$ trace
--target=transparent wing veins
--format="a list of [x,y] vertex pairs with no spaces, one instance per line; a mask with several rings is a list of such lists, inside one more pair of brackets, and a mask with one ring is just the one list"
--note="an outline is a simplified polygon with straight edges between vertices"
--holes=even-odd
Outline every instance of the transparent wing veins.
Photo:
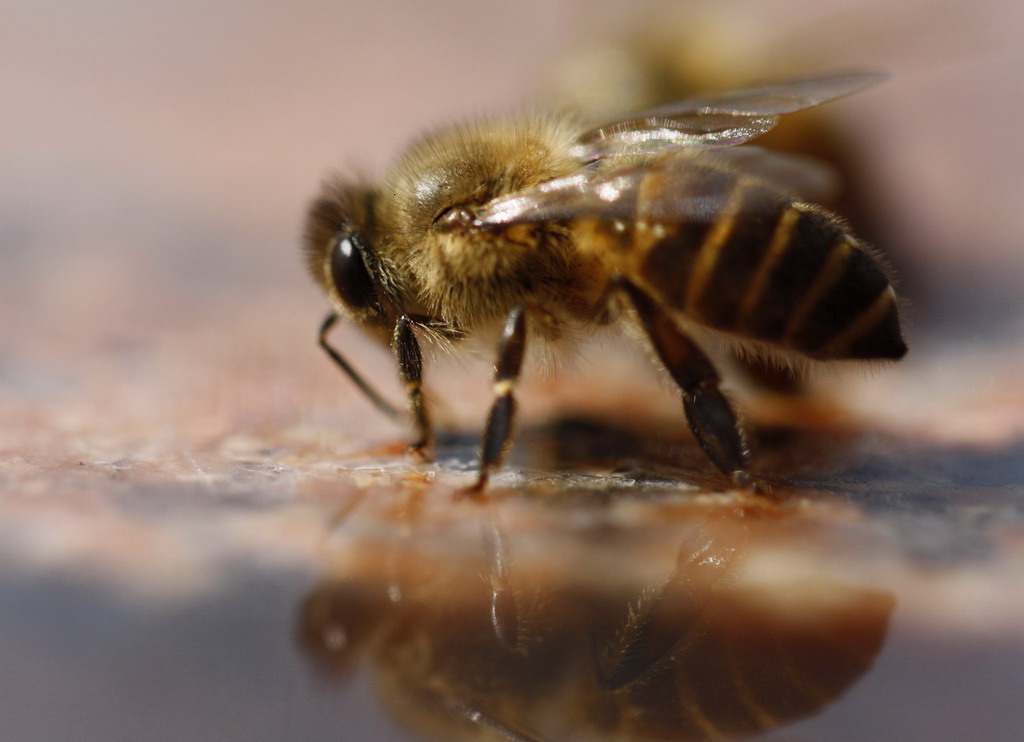
[[[533,188],[493,199],[475,212],[473,226],[480,229],[497,228],[519,224],[592,217],[613,220],[633,221],[640,218],[673,223],[704,220],[729,198],[731,191],[722,189],[715,180],[702,177],[701,164],[724,165],[732,171],[798,198],[811,201],[828,200],[838,189],[838,179],[830,166],[808,157],[774,152],[750,145],[729,150],[712,150],[659,159],[627,167],[612,167],[604,163],[594,163],[568,176],[548,181]],[[639,191],[648,178],[658,179],[658,186],[644,195],[641,204],[638,200]]]
[[859,91],[883,81],[889,74],[878,71],[854,71],[821,76],[796,78],[715,95],[692,97],[584,131],[571,151],[572,156],[584,162],[620,155],[652,155],[685,148],[717,148],[734,146],[749,141],[775,127],[781,115],[813,107]]

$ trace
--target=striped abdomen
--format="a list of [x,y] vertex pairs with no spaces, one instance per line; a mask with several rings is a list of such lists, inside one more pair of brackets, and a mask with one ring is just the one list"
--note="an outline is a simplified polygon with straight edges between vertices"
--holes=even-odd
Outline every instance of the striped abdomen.
[[688,164],[684,174],[678,169],[652,172],[637,191],[635,222],[606,222],[601,227],[623,251],[629,242],[629,273],[639,279],[669,307],[715,329],[766,342],[820,359],[875,358],[897,359],[905,353],[894,292],[886,274],[867,247],[855,237],[840,218],[820,208],[802,202],[758,180],[706,162]]

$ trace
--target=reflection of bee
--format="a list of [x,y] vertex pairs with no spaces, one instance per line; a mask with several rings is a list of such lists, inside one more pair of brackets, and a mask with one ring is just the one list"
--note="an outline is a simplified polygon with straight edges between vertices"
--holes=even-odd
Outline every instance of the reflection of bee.
[[[771,730],[813,715],[843,696],[869,668],[882,647],[894,606],[894,598],[884,591],[845,584],[826,572],[789,581],[746,579],[741,564],[762,554],[761,534],[776,533],[780,520],[750,508],[750,521],[730,510],[702,509],[689,515],[702,519],[692,529],[678,513],[667,531],[630,518],[628,538],[610,520],[571,534],[530,522],[526,553],[516,551],[516,531],[500,533],[483,561],[460,539],[473,531],[445,535],[444,549],[427,537],[418,547],[380,550],[380,521],[371,532],[376,551],[358,537],[341,543],[332,569],[301,604],[296,634],[315,667],[340,682],[366,667],[385,706],[421,738],[475,741],[537,742],[564,739],[657,741],[733,739]],[[618,568],[594,581],[592,556],[610,551]],[[646,523],[664,525],[667,512],[661,510]],[[389,597],[388,584],[400,585],[397,601]],[[390,566],[385,580],[380,573],[382,562]]]
[[306,242],[310,268],[336,308],[321,327],[321,345],[384,412],[397,414],[326,341],[326,334],[340,314],[392,341],[419,434],[414,450],[423,451],[432,435],[421,390],[422,358],[414,330],[452,341],[505,323],[496,362],[495,399],[485,431],[476,491],[483,489],[508,440],[515,406],[513,394],[528,338],[554,340],[573,336],[573,330],[611,323],[627,300],[662,362],[682,390],[685,413],[693,433],[715,466],[741,484],[749,482],[749,457],[734,412],[719,390],[719,374],[690,336],[716,335],[755,352],[819,359],[897,359],[904,354],[895,297],[889,279],[870,251],[839,217],[805,201],[830,188],[828,173],[809,161],[740,145],[773,127],[781,114],[808,108],[878,82],[880,75],[854,73],[796,80],[676,103],[587,130],[569,120],[537,116],[446,129],[424,138],[405,153],[379,189],[332,181],[310,208]]

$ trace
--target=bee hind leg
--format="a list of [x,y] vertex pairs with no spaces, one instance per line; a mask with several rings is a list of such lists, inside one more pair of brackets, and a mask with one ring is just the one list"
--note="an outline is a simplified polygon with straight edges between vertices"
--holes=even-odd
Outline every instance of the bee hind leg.
[[516,403],[513,393],[514,387],[519,378],[525,353],[526,329],[526,311],[519,305],[508,316],[499,344],[494,378],[495,396],[487,421],[482,442],[480,467],[477,482],[465,492],[476,497],[485,489],[491,472],[501,463],[511,437],[512,425],[516,410]]
[[627,280],[619,279],[617,283],[629,297],[636,309],[644,329],[661,361],[682,391],[684,411],[693,434],[712,463],[738,486],[749,487],[755,485],[749,473],[749,456],[735,412],[719,388],[720,378],[712,363],[696,344],[684,334],[670,316],[644,291]]

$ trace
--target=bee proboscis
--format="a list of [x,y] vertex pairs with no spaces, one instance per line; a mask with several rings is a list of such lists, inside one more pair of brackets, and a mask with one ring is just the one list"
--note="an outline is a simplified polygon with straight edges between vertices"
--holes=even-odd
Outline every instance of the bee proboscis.
[[306,234],[307,265],[334,305],[320,332],[320,344],[383,412],[401,417],[325,339],[339,315],[392,343],[418,435],[412,450],[422,454],[432,443],[432,429],[422,391],[422,359],[417,332],[450,343],[503,325],[495,369],[495,397],[484,433],[476,492],[482,491],[508,445],[516,405],[514,393],[528,341],[567,341],[583,330],[624,318],[637,323],[680,390],[688,424],[711,462],[738,485],[751,484],[750,455],[734,410],[719,389],[720,376],[698,342],[711,334],[755,353],[826,361],[840,359],[898,359],[905,354],[896,296],[889,275],[872,251],[841,218],[813,203],[834,185],[827,168],[807,159],[745,145],[774,126],[781,116],[856,92],[885,78],[881,73],[853,72],[786,81],[682,101],[588,129],[567,116],[527,115],[444,128],[413,143],[378,186],[330,179],[309,211]]

